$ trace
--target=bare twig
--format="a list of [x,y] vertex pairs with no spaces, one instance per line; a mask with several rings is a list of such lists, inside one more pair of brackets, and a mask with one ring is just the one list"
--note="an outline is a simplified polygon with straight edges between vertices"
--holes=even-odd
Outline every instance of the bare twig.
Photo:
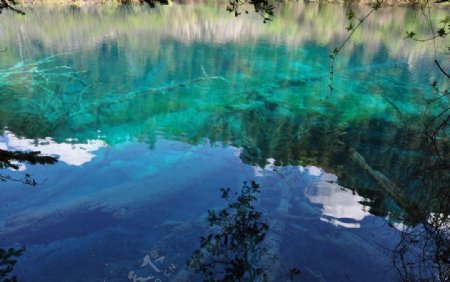
[[382,2],[378,0],[371,6],[372,8],[364,17],[360,18],[356,17],[352,11],[347,15],[349,20],[356,19],[358,23],[354,27],[351,21],[349,25],[346,29],[350,31],[348,35],[342,43],[331,51],[329,56],[330,58],[330,63],[329,82],[330,96],[333,92],[334,88],[333,83],[334,85],[334,75],[335,61],[337,57],[355,32],[355,31],[359,29],[364,22],[377,10],[381,7]]
[[444,70],[437,60],[436,58],[434,61],[437,66],[444,75],[448,78],[450,78],[450,74]]
[[0,0],[0,14],[3,10],[7,10],[8,9],[16,13],[23,15],[25,15],[25,12],[14,7],[11,5],[16,5],[16,4],[15,0]]

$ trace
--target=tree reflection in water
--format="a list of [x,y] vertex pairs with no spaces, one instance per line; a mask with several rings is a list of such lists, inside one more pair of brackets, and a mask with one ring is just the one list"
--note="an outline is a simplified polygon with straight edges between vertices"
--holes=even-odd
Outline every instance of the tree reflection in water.
[[[53,156],[44,156],[38,151],[30,152],[14,151],[0,150],[0,169],[6,169],[19,170],[20,168],[19,163],[28,163],[33,165],[38,164],[55,164],[58,160],[58,158]],[[9,175],[0,174],[0,182],[12,181],[19,182],[30,185],[35,186],[39,183],[29,174],[25,174],[23,178],[15,178]]]
[[[426,199],[423,205],[414,210],[412,214],[407,214],[405,222],[412,221],[414,225],[397,225],[401,232],[401,238],[394,251],[393,259],[394,265],[403,281],[450,281],[450,186],[448,180],[449,171],[448,142],[444,131],[448,129],[448,117],[440,122],[433,126],[432,122],[426,123],[425,132],[427,140],[427,153],[423,159],[424,167],[419,176],[421,188],[425,190],[438,189],[439,193],[435,197]],[[440,117],[436,116],[430,120],[434,121]]]
[[[394,265],[403,281],[449,281],[450,277],[450,220],[448,214],[432,214],[425,220],[414,227],[400,226],[401,234],[401,239],[394,251],[393,259]],[[447,195],[442,198],[446,203],[448,211],[448,205],[449,199]]]
[[[58,160],[58,158],[53,156],[42,156],[39,151],[31,152],[0,150],[0,170],[3,169],[19,170],[19,163],[28,163],[33,165],[38,164],[55,164]],[[25,248],[12,248],[6,249],[0,248],[0,280],[6,282],[13,282],[17,281],[17,276],[9,276],[13,269],[17,262],[17,258],[24,254]],[[12,181],[17,182],[21,182],[28,185],[35,186],[39,184],[29,173],[20,178],[16,178],[8,174],[0,174],[0,182]]]
[[0,248],[0,281],[5,282],[16,282],[18,277],[14,276],[10,276],[10,274],[13,270],[14,265],[17,263],[17,258],[21,256],[25,250],[24,248],[16,249],[13,248],[5,249]]
[[[265,244],[266,234],[270,227],[262,217],[262,213],[254,207],[259,191],[259,185],[253,181],[251,184],[244,183],[240,193],[232,192],[230,188],[221,188],[222,197],[228,204],[226,208],[218,212],[209,209],[207,220],[210,227],[210,233],[200,238],[200,249],[195,251],[188,263],[189,267],[200,273],[204,276],[205,281],[269,281],[269,274],[270,264],[279,259]],[[297,268],[291,268],[286,276],[292,282],[300,272]]]

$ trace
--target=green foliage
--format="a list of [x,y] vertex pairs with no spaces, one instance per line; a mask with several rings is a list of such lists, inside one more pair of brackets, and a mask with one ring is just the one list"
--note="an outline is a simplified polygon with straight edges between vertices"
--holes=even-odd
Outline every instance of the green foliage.
[[408,38],[412,38],[417,34],[413,31],[409,31],[411,32],[406,31],[407,36],[405,37]]
[[350,31],[354,29],[353,23],[350,22],[348,26],[346,28],[347,31]]
[[[416,38],[417,34],[413,31],[406,32],[407,36],[406,35],[405,39],[412,39],[416,41],[422,42],[435,40],[435,39],[439,37],[443,38],[450,33],[450,17],[448,16],[447,16],[439,22],[440,26],[436,27],[436,34],[432,34],[432,36],[428,38],[422,39]],[[430,20],[429,21],[430,28],[433,32],[434,28]]]
[[[434,60],[435,64],[442,74],[450,80],[450,74],[441,64],[438,59],[436,55],[437,54],[436,43],[437,39],[441,38],[445,38],[450,32],[450,16],[446,15],[443,19],[439,21],[438,25],[440,26],[435,27],[432,21],[430,9],[426,6],[427,7],[420,7],[428,23],[431,34],[429,38],[422,39],[418,39],[415,32],[413,31],[406,32],[407,36],[406,35],[405,39],[411,39],[420,42],[433,41],[434,51]],[[447,119],[444,123],[445,123],[445,128],[448,124],[448,121],[450,117],[448,114]],[[432,85],[435,90],[437,85]],[[447,46],[447,49],[450,50],[450,46]]]
[[25,250],[25,248],[16,249],[12,248],[9,248],[8,250],[0,248],[0,280],[3,282],[13,282],[17,281],[17,277],[15,276],[8,277],[13,270],[13,269],[17,262],[17,257],[21,256]]
[[[270,226],[261,219],[262,213],[256,210],[253,204],[257,199],[256,195],[260,192],[258,184],[253,181],[249,185],[244,181],[240,194],[231,192],[230,188],[221,188],[222,198],[228,202],[227,207],[218,212],[211,210],[208,211],[208,222],[213,231],[205,237],[201,237],[200,242],[200,249],[195,251],[188,263],[189,267],[193,269],[198,273],[202,273],[204,277],[205,281],[267,281],[267,273],[264,268],[262,263],[264,259],[269,258],[273,260],[277,258],[268,253],[268,249],[262,245]],[[298,269],[294,268],[289,271],[288,275],[291,280],[300,273]],[[232,201],[235,196],[236,200]]]
[[[228,12],[233,13],[236,17],[241,15],[243,6],[244,7],[243,11],[247,14],[250,13],[245,8],[246,5],[250,5],[253,6],[255,12],[263,17],[263,22],[267,24],[267,21],[271,21],[274,15],[274,10],[275,8],[273,0],[230,0],[226,8]],[[146,3],[152,8],[156,7],[156,4],[165,5],[169,4],[169,0],[139,0],[140,3]],[[128,4],[132,2],[132,0],[120,0],[122,4]]]
[[348,20],[350,21],[351,20],[355,17],[355,14],[353,10],[349,10],[346,15]]
[[445,37],[448,33],[449,35],[450,29],[450,16],[448,15],[439,22],[441,24],[443,24],[438,28],[437,33],[439,37]]

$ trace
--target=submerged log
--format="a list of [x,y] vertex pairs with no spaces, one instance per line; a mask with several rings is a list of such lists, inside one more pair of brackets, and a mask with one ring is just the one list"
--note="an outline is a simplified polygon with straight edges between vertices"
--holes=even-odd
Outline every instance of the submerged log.
[[412,215],[417,219],[422,217],[417,205],[411,202],[400,187],[398,186],[391,180],[381,172],[372,168],[365,159],[356,149],[349,145],[337,139],[337,144],[344,146],[353,162],[359,166],[365,173],[377,183],[384,193],[394,200],[398,206],[409,213],[412,212]]

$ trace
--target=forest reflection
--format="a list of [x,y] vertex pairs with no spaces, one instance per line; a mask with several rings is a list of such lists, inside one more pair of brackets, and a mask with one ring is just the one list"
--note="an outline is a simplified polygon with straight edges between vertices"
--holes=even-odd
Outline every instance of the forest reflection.
[[[36,51],[54,54],[73,51],[91,50],[104,43],[114,42],[120,46],[126,46],[133,51],[133,58],[154,58],[155,53],[147,51],[160,49],[162,41],[170,38],[184,43],[205,42],[218,44],[233,43],[251,45],[257,45],[261,40],[275,44],[282,44],[290,48],[299,48],[313,41],[324,47],[339,43],[348,35],[344,27],[347,23],[346,8],[338,5],[319,3],[304,4],[286,3],[277,7],[277,16],[271,25],[262,25],[259,15],[251,14],[236,18],[225,11],[226,3],[215,2],[204,5],[176,5],[169,7],[165,6],[154,9],[148,9],[137,6],[108,7],[96,6],[83,7],[75,6],[56,6],[49,8],[29,7],[26,18],[15,14],[2,15],[8,19],[4,24],[4,30],[1,35],[2,45],[10,50],[0,58],[0,62],[16,63],[12,58],[35,59]],[[404,7],[386,7],[377,12],[377,16],[367,20],[360,33],[355,34],[346,49],[347,65],[358,59],[359,66],[365,66],[382,56],[405,56],[412,68],[417,68],[417,59],[426,55],[429,44],[418,45],[405,40],[398,40],[404,37],[406,25],[418,33],[427,32],[427,23],[419,20],[419,11]],[[445,16],[445,10],[435,9],[432,18],[439,19]],[[146,44],[146,37],[137,35],[151,35],[153,44]],[[139,60],[142,64],[136,64],[137,71],[145,67],[145,60]],[[52,18],[52,22],[40,20],[44,18]],[[360,6],[361,11],[369,7]],[[16,44],[20,45],[19,49],[13,48]]]
[[[241,148],[240,158],[244,163],[264,167],[272,157],[276,166],[295,165],[315,165],[337,175],[341,185],[355,190],[359,195],[372,200],[368,203],[371,213],[400,221],[406,211],[408,221],[414,224],[430,213],[448,212],[448,209],[440,210],[437,200],[449,183],[448,167],[438,159],[430,156],[430,146],[420,127],[416,124],[409,126],[396,122],[391,122],[381,119],[372,119],[351,121],[341,124],[332,116],[323,116],[317,113],[309,113],[305,116],[302,112],[290,111],[287,115],[280,105],[259,99],[260,104],[256,108],[227,110],[201,113],[190,112],[187,108],[191,102],[176,98],[165,103],[153,101],[145,103],[148,107],[139,110],[130,103],[120,103],[113,106],[101,105],[97,113],[96,120],[84,119],[83,127],[94,128],[107,128],[105,134],[124,134],[121,128],[113,129],[115,124],[125,122],[129,125],[128,134],[134,134],[133,138],[146,142],[153,147],[159,135],[168,138],[194,144],[202,143],[207,138],[211,143],[220,142]],[[25,127],[19,114],[8,123],[8,130],[19,136],[28,136],[35,138],[48,135],[58,137],[65,132],[70,132],[70,128],[58,127],[38,111],[36,116],[29,119]],[[60,109],[55,109],[53,115],[61,115],[65,118],[62,125],[77,124],[76,116],[66,115],[67,104],[62,104]],[[186,111],[181,115],[175,115],[175,121],[169,114],[175,109]],[[441,140],[445,155],[443,160],[448,159],[446,139]],[[90,141],[93,150],[106,146],[101,142],[96,145]],[[87,133],[77,128],[81,138]],[[150,98],[164,100],[167,96]],[[164,125],[158,115],[167,120]],[[53,146],[54,154],[58,154],[57,147]],[[392,184],[388,184],[382,179],[389,179]],[[102,107],[107,107],[108,111],[101,111]],[[358,156],[364,157],[364,161],[358,160]],[[65,152],[60,152],[64,159]],[[32,125],[39,122],[39,126]],[[17,149],[20,143],[16,142]]]
[[[221,6],[205,8],[193,6],[154,10],[119,9],[115,10],[72,8],[49,10],[32,10],[22,21],[20,30],[14,31],[16,17],[7,22],[1,41],[10,51],[0,57],[1,71],[1,93],[0,126],[18,136],[32,139],[52,137],[56,142],[65,142],[69,137],[82,142],[100,138],[111,145],[130,137],[153,145],[159,136],[194,144],[208,140],[243,148],[240,157],[244,163],[265,166],[269,158],[275,159],[275,165],[317,165],[337,175],[343,185],[370,199],[371,212],[380,216],[401,217],[386,197],[398,198],[393,202],[404,210],[417,209],[436,214],[435,204],[430,204],[448,184],[447,166],[440,165],[431,157],[423,126],[445,103],[435,104],[435,108],[425,114],[416,105],[426,102],[434,95],[430,89],[417,84],[417,78],[422,75],[414,59],[427,48],[420,47],[397,48],[391,44],[391,37],[403,32],[394,19],[410,20],[415,12],[407,9],[384,10],[381,15],[385,26],[391,24],[391,32],[356,41],[348,50],[340,84],[352,79],[357,92],[354,96],[344,94],[326,99],[327,49],[324,44],[339,41],[346,32],[329,26],[345,21],[345,13],[335,13],[332,5],[290,5],[282,6],[279,19],[267,28],[251,17],[228,18]],[[382,191],[378,172],[394,183],[398,191]],[[402,86],[409,90],[401,96],[396,95],[399,85],[389,80],[392,74],[402,77]],[[304,47],[317,41],[314,53],[291,51],[288,46]],[[37,19],[50,15],[62,24],[35,25]],[[369,70],[378,67],[379,56],[393,57],[382,64],[383,74],[374,74]],[[442,138],[440,146],[444,154],[440,159],[448,159],[448,138]],[[140,34],[152,32],[153,44],[142,44]],[[351,157],[351,150],[364,157],[365,165]],[[156,19],[184,19],[169,25],[156,21]],[[364,26],[368,31],[378,28],[375,19]],[[269,52],[270,41],[284,44]],[[361,71],[354,63],[355,58],[360,66],[367,64],[368,72]],[[101,15],[99,24],[91,25],[94,15]],[[418,220],[414,212],[407,212],[412,223]],[[206,45],[220,40],[236,44]],[[415,123],[404,123],[410,117],[421,117]],[[405,66],[398,60],[407,57],[410,65]],[[76,52],[72,53],[49,54],[60,50]],[[375,93],[390,93],[388,97]],[[418,29],[425,28],[416,23]],[[122,130],[126,124],[126,135]]]

